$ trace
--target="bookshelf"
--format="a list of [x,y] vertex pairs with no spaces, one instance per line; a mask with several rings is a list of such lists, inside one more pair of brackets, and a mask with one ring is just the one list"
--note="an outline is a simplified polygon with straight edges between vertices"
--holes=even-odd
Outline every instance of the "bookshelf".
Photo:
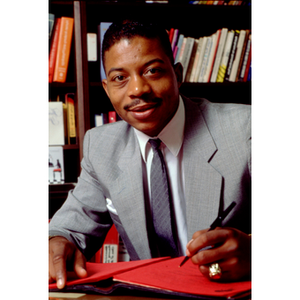
[[[98,33],[99,22],[112,22],[120,18],[133,17],[140,15],[146,18],[153,18],[161,21],[167,30],[171,28],[178,28],[182,34],[196,38],[213,34],[218,30],[225,27],[229,29],[251,29],[251,6],[234,6],[192,5],[185,1],[170,0],[169,3],[145,3],[145,1],[95,1],[90,0],[82,1],[71,1],[49,0],[49,11],[59,16],[65,15],[74,17],[74,36],[70,60],[70,67],[68,71],[67,82],[63,84],[50,84],[50,96],[54,97],[61,92],[74,92],[76,96],[76,106],[77,142],[76,146],[64,146],[65,171],[72,170],[66,179],[66,186],[54,188],[50,189],[50,202],[54,199],[57,194],[62,201],[62,194],[66,193],[67,189],[72,187],[72,182],[76,182],[80,171],[80,161],[82,157],[82,147],[84,134],[89,128],[94,127],[94,115],[107,112],[114,109],[111,104],[103,89],[100,79],[99,44],[98,46],[98,60],[94,62],[87,62],[87,33]],[[226,102],[251,104],[251,82],[225,82],[223,83],[183,83],[180,89],[181,93],[189,97],[204,97],[213,102]],[[77,166],[75,171],[74,164]]]

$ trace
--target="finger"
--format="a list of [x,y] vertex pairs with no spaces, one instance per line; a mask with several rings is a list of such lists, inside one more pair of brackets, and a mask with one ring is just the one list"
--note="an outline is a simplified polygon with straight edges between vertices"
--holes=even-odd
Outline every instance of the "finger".
[[77,276],[81,278],[83,278],[87,277],[86,264],[86,260],[83,254],[78,250],[77,249],[75,253],[74,264],[74,270]]
[[206,277],[211,280],[222,281],[230,281],[237,280],[240,278],[240,274],[239,269],[235,268],[236,262],[237,261],[234,258],[223,261],[216,262],[220,265],[221,271],[221,278],[217,279],[214,279],[209,276],[209,268],[212,264],[204,265],[200,265],[199,268],[200,272]]
[[188,247],[189,252],[193,255],[197,253],[200,250],[206,247],[224,243],[226,240],[227,235],[226,231],[222,230],[218,230],[216,229],[212,231],[207,231],[199,235],[191,242],[187,245]]
[[51,277],[56,280],[57,286],[60,290],[61,289],[65,286],[66,282],[66,260],[63,255],[59,254],[55,254],[52,259],[53,269],[54,276]]

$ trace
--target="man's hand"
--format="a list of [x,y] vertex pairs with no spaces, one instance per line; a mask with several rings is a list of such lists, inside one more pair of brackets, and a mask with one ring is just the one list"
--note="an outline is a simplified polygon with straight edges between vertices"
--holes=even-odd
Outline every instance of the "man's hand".
[[[199,268],[203,275],[210,279],[209,274],[209,266],[213,263],[218,263],[222,271],[222,277],[217,281],[232,281],[244,279],[250,276],[251,268],[251,237],[248,235],[234,228],[217,228],[209,232],[208,229],[195,232],[191,240],[187,245],[186,255],[190,257],[193,263],[199,265]],[[212,246],[212,249],[205,250],[198,252],[201,249],[208,246]]]
[[86,261],[84,256],[75,246],[75,245],[63,237],[57,236],[49,240],[49,283],[57,281],[57,286],[60,290],[65,286],[67,279],[67,271],[74,271],[79,278],[83,278],[87,276],[86,265]]

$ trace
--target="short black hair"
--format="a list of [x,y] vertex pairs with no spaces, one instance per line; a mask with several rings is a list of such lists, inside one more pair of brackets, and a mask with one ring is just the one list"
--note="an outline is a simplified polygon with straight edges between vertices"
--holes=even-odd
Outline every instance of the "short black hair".
[[105,52],[109,50],[112,46],[124,38],[129,40],[135,37],[142,37],[150,39],[157,39],[160,43],[165,52],[169,58],[172,65],[174,65],[174,61],[173,54],[167,31],[163,27],[156,23],[149,21],[131,20],[125,19],[112,23],[105,33],[103,40],[102,47],[102,61],[104,66],[105,56]]

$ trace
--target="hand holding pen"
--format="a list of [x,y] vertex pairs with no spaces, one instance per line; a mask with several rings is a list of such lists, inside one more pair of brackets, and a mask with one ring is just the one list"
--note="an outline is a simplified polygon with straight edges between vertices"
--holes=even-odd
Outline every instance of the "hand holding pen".
[[[198,265],[200,271],[203,275],[211,280],[239,280],[246,277],[249,277],[251,268],[251,237],[247,234],[234,228],[216,228],[222,226],[222,222],[236,204],[232,203],[224,212],[220,214],[216,220],[211,225],[209,230],[203,230],[195,232],[192,239],[187,246],[187,257],[182,261],[181,266],[190,258],[193,264]],[[209,248],[211,250],[204,251]]]

